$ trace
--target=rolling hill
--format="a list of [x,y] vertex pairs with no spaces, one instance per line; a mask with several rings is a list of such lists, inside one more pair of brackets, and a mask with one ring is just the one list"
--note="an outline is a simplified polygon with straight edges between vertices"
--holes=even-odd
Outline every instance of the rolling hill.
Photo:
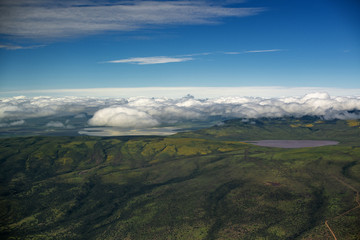
[[[1,220],[0,235],[2,239],[306,239],[333,239],[333,234],[339,239],[359,239],[360,209],[359,197],[360,183],[360,122],[356,120],[323,120],[314,117],[271,119],[236,119],[226,121],[210,128],[181,133],[167,137],[92,137],[86,136],[58,137],[44,136],[4,138],[0,139],[0,198]],[[339,145],[308,148],[280,148],[255,146],[248,141],[266,139],[327,140],[339,141]]]

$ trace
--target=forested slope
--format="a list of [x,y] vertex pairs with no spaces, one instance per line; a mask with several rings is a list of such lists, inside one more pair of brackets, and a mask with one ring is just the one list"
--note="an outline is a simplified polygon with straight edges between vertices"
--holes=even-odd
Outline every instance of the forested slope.
[[[277,120],[263,119],[246,121],[233,120],[212,128],[180,134],[170,137],[115,137],[109,138],[87,137],[25,137],[0,139],[0,195],[1,222],[0,235],[2,239],[328,239],[332,237],[325,220],[338,239],[359,239],[360,210],[356,197],[357,192],[360,188],[360,146],[358,121],[320,121],[316,119],[293,119]],[[243,140],[286,139],[295,136],[299,139],[323,139],[340,141],[340,145],[311,148],[288,149],[261,147],[242,142]]]

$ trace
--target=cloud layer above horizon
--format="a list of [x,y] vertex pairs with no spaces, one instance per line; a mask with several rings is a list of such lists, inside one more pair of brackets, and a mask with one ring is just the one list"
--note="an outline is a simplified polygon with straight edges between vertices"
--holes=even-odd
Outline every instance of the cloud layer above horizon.
[[197,99],[189,95],[181,98],[156,98],[142,97],[101,99],[101,98],[67,97],[58,98],[52,97],[22,97],[4,98],[0,100],[0,126],[8,126],[17,121],[23,125],[27,123],[23,120],[32,118],[43,117],[70,116],[76,118],[82,114],[86,114],[91,117],[87,124],[91,126],[106,126],[135,129],[168,126],[172,126],[182,122],[201,121],[205,122],[215,118],[224,120],[234,118],[284,117],[288,116],[299,117],[307,115],[318,116],[328,119],[360,119],[360,97],[332,97],[326,93],[311,93],[300,97],[267,98],[253,97],[220,97],[208,99]]

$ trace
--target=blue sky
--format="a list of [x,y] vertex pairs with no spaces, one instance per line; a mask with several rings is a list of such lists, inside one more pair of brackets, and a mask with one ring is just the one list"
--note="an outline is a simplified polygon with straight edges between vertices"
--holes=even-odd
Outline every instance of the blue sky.
[[360,88],[360,4],[358,0],[271,0],[221,1],[107,1],[98,1],[84,0],[56,2],[47,0],[29,1],[21,0],[15,1],[5,0],[0,3],[0,91],[89,88],[166,87],[233,87],[256,86],[312,87],[335,88]]

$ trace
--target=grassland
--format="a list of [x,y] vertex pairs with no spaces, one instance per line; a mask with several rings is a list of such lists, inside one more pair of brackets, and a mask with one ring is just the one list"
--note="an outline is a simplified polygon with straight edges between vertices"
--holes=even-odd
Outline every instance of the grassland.
[[[325,220],[338,239],[360,239],[360,211],[357,194],[360,189],[360,130],[358,121],[323,121],[309,117],[301,119],[280,119],[232,120],[211,128],[179,134],[169,137],[116,137],[106,138],[81,136],[77,137],[24,137],[0,139],[0,221],[0,239],[205,239],[334,239],[325,223]],[[340,145],[311,148],[288,149],[261,147],[243,142],[263,139],[314,139],[339,141]]]

